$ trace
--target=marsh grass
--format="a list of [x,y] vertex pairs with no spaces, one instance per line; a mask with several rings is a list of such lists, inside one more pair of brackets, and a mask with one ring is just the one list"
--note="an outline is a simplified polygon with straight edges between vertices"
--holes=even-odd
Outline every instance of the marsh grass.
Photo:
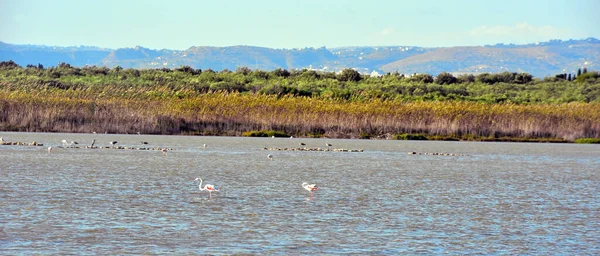
[[600,138],[579,138],[574,141],[575,143],[586,144],[600,144]]
[[252,93],[209,92],[180,98],[175,95],[143,98],[120,96],[101,97],[83,92],[68,90],[34,90],[26,91],[0,90],[0,130],[36,132],[88,132],[212,135],[251,136],[258,131],[266,131],[267,136],[325,137],[340,138],[368,138],[383,137],[387,134],[422,134],[429,139],[492,140],[500,141],[506,138],[546,139],[550,141],[573,141],[579,138],[598,138],[600,134],[600,103],[580,103],[523,105],[510,103],[492,104],[472,102],[448,101],[407,102],[376,99],[352,101],[338,99],[271,95]]

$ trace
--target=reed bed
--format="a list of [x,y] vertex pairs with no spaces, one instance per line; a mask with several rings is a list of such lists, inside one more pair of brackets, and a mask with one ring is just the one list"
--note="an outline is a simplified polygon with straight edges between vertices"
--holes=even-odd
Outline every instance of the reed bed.
[[419,133],[435,136],[444,136],[494,138],[508,137],[521,138],[558,138],[569,141],[574,141],[579,138],[600,138],[600,103],[535,104],[525,105],[510,103],[493,104],[461,101],[434,101],[406,102],[376,99],[353,101],[325,98],[267,95],[255,93],[242,93],[220,92],[197,93],[171,90],[139,91],[144,97],[130,95],[137,93],[133,88],[115,92],[108,96],[103,96],[95,92],[68,90],[39,89],[28,91],[0,90],[0,130],[36,132],[90,132],[165,134],[222,135],[241,136],[243,132],[262,130],[281,131],[294,136],[321,136],[339,138],[352,138],[369,137],[392,138],[394,134]]

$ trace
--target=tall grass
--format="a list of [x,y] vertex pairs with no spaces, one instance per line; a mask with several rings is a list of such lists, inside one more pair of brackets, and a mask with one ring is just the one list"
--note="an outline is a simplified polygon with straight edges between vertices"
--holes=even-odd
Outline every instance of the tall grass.
[[[330,137],[356,138],[408,133],[463,137],[467,135],[492,138],[509,137],[534,138],[559,138],[570,141],[580,138],[600,138],[600,103],[580,103],[523,105],[508,103],[494,104],[454,101],[405,102],[393,100],[372,99],[357,101],[340,100],[324,98],[267,95],[252,93],[234,93],[222,92],[194,93],[183,90],[175,92],[166,88],[153,91],[138,91],[129,88],[122,92],[111,92],[112,96],[98,96],[99,94],[75,90],[55,90],[50,88],[26,91],[0,90],[0,130],[40,132],[88,132],[172,134],[228,135],[241,136],[243,132],[266,130],[282,131],[287,134],[298,136],[320,135]],[[180,98],[177,93],[187,95]],[[142,97],[132,94],[146,94]]]

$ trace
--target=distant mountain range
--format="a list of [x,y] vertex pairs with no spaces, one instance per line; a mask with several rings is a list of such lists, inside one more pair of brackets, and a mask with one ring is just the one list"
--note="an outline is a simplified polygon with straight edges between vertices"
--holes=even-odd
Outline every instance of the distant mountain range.
[[245,46],[218,47],[194,46],[186,50],[155,50],[142,47],[113,49],[86,46],[70,47],[58,47],[38,45],[17,45],[0,42],[0,61],[12,60],[22,66],[29,64],[41,64],[46,67],[55,66],[59,63],[65,62],[75,66],[93,65],[98,66],[132,68],[176,68],[182,66],[190,66],[194,68],[218,70],[228,69],[234,71],[239,67],[269,71],[279,68],[291,70],[305,68],[326,71],[339,71],[346,68],[353,68],[362,73],[384,73],[396,71],[403,74],[424,73],[435,75],[445,71],[453,73],[514,72],[526,72],[538,77],[552,76],[561,73],[575,73],[580,68],[585,67],[589,70],[598,70],[600,66],[600,40],[593,38],[579,40],[554,40],[527,45],[499,44],[494,45],[432,48],[409,46],[354,47],[275,49],[261,47]]

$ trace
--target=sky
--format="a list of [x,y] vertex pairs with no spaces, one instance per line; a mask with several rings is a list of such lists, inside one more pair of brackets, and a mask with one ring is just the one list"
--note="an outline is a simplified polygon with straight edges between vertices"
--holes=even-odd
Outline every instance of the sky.
[[5,43],[59,46],[95,46],[107,48],[120,48],[141,46],[153,49],[165,49],[184,50],[192,46],[222,46],[245,45],[287,49],[310,47],[375,46],[412,46],[435,47],[470,46],[503,43],[524,44],[557,39],[566,40],[593,37],[600,39],[600,0],[370,0],[366,1],[340,0],[221,0],[215,1],[187,0],[0,0],[0,41]]

